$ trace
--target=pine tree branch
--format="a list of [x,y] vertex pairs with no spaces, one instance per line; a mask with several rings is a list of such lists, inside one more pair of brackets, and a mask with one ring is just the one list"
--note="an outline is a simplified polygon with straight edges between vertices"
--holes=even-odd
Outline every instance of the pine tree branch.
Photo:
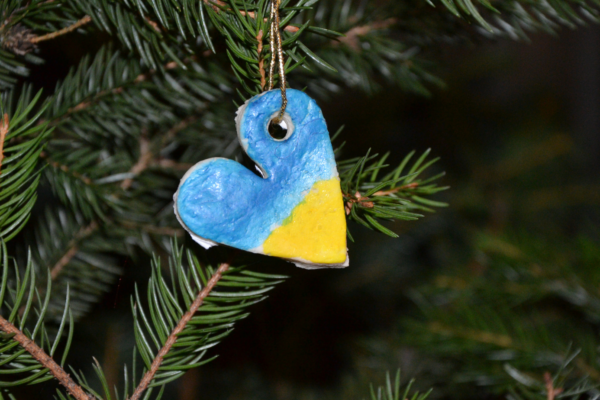
[[[551,33],[559,26],[557,22],[574,28],[578,25],[583,25],[585,20],[592,21],[597,23],[599,20],[598,3],[593,1],[577,0],[566,0],[547,2],[535,2],[520,0],[490,3],[486,0],[441,0],[440,2],[453,14],[459,18],[464,17],[468,19],[477,21],[490,35],[504,34],[515,39],[526,37],[524,30],[544,30]],[[430,0],[426,0],[432,7],[436,5]]]
[[[29,4],[26,4],[25,6],[14,9],[8,17],[0,26],[0,31],[4,29],[10,22],[12,22],[13,17],[20,12],[27,11]],[[35,5],[36,9],[44,5],[49,4],[54,2],[56,0],[46,0]]]
[[[94,105],[107,96],[121,94],[126,89],[147,81],[159,71],[152,69],[148,71],[138,74],[135,78],[125,81],[119,86],[93,93],[86,96],[74,106],[68,108],[67,111],[52,118],[51,125],[52,126],[58,125],[73,114],[83,111]],[[162,66],[163,71],[173,70],[181,67],[178,63],[171,61]],[[182,61],[184,65],[189,64],[198,60],[197,56],[191,56]],[[201,55],[207,56],[211,54],[205,52]]]
[[73,24],[60,30],[41,36],[34,37],[30,39],[30,42],[36,44],[42,41],[50,40],[62,35],[69,33],[88,23],[92,21],[90,16],[87,15],[82,18]]
[[36,189],[39,182],[39,170],[36,166],[39,155],[45,145],[49,132],[47,124],[35,124],[47,105],[44,105],[36,114],[32,115],[34,108],[41,96],[41,90],[31,99],[31,87],[26,85],[21,89],[21,94],[15,104],[16,108],[12,110],[13,98],[12,93],[8,93],[0,98],[0,115],[4,115],[0,123],[0,132],[1,154],[0,165],[2,169],[2,174],[0,186],[0,236],[6,241],[12,239],[23,227],[29,218],[37,197]]
[[[169,129],[166,133],[162,134],[158,146],[158,151],[151,151],[150,142],[144,136],[140,140],[140,154],[138,162],[128,171],[135,176],[124,180],[121,184],[121,189],[125,191],[130,189],[134,181],[135,177],[141,173],[149,167],[155,166],[180,170],[186,170],[192,165],[186,163],[182,164],[166,159],[154,159],[153,156],[161,151],[163,147],[173,139],[177,133],[199,119],[199,115],[194,115],[184,119]],[[91,224],[77,232],[73,235],[73,239],[65,246],[64,252],[58,261],[51,268],[51,276],[52,280],[57,279],[64,269],[80,250],[80,242],[99,228],[98,221],[92,221]],[[141,230],[148,233],[166,236],[175,236],[180,237],[184,234],[183,230],[169,227],[159,226],[155,226],[148,224],[139,224],[132,221],[117,221],[118,224],[127,229]],[[93,181],[89,178],[75,171],[71,171],[66,165],[62,165],[49,159],[48,155],[44,151],[41,155],[46,162],[56,168],[69,173],[83,182],[88,185],[92,185]],[[114,192],[106,195],[117,198],[121,197],[121,192],[115,188]],[[135,79],[139,81],[146,79],[145,75],[140,75]]]
[[370,229],[374,229],[393,237],[398,236],[384,226],[378,221],[399,219],[406,220],[415,220],[424,216],[417,212],[433,212],[433,207],[446,207],[446,203],[431,200],[422,196],[429,196],[448,188],[439,187],[433,182],[441,177],[443,173],[424,179],[419,176],[438,159],[427,160],[429,149],[413,163],[412,168],[408,165],[415,153],[414,151],[407,155],[398,167],[381,177],[382,171],[388,166],[385,162],[390,153],[379,158],[377,154],[373,155],[369,152],[363,158],[341,161],[337,162],[340,175],[342,192],[345,204],[346,215],[351,219]]
[[[186,169],[192,166],[187,164],[180,165],[173,160],[161,159],[155,159],[154,154],[150,147],[150,143],[146,138],[142,137],[140,139],[140,155],[135,165],[128,172],[134,176],[126,179],[121,183],[121,188],[124,190],[128,190],[133,183],[135,177],[151,166],[157,165],[164,167],[175,169]],[[162,148],[172,140],[178,132],[184,129],[200,118],[196,114],[183,119],[165,133],[160,140],[158,154],[162,149]]]
[[2,162],[4,158],[4,145],[5,139],[9,129],[9,119],[8,114],[4,113],[2,120],[0,123],[0,174],[1,172]]
[[[205,4],[211,6],[216,13],[221,11],[220,7],[224,7],[227,5],[223,1],[217,0],[203,0]],[[240,15],[249,17],[256,20],[256,13],[252,11],[239,10]],[[300,29],[296,26],[288,25],[283,30],[293,33],[297,32]],[[263,18],[263,22],[268,22],[268,18]],[[230,12],[235,12],[230,9],[225,9]]]
[[222,263],[210,279],[191,305],[188,311],[182,317],[177,325],[170,334],[165,343],[154,359],[150,368],[146,373],[129,400],[139,400],[144,392],[152,381],[162,363],[165,356],[170,350],[177,340],[178,335],[183,331],[194,315],[203,303],[205,298],[208,296],[222,276],[229,268],[229,263]]
[[25,350],[51,373],[67,390],[70,394],[78,400],[93,400],[92,396],[87,394],[82,388],[73,381],[69,374],[67,374],[61,366],[56,363],[52,357],[51,357],[31,339],[27,337],[24,333],[0,315],[0,329],[8,334],[15,335],[11,338],[19,343]]
[[[52,280],[56,279],[63,269],[79,251],[78,243],[82,240],[90,235],[99,228],[97,221],[92,221],[88,226],[81,229],[70,243],[65,253],[51,269],[51,276]],[[131,168],[130,173],[137,175],[151,165],[160,164],[159,162],[154,162],[150,149],[148,140],[143,137],[140,141],[140,157],[137,163]],[[169,228],[154,227],[145,225],[142,229],[150,233],[155,233],[165,235],[173,235],[180,236],[178,230]],[[49,160],[46,154],[42,153],[41,158],[45,159],[49,164],[66,172],[70,171],[68,167]],[[190,122],[185,120],[170,130],[165,136],[170,135],[174,135],[178,129],[182,129]],[[128,190],[133,183],[133,178],[128,178],[122,182],[121,187],[124,190]],[[73,175],[90,186],[93,182],[88,178],[73,171]],[[177,168],[175,165],[170,168]],[[121,225],[127,227],[125,223]],[[136,224],[135,228],[140,228]],[[118,194],[113,195],[118,196]]]
[[[133,79],[124,83],[120,86],[98,92],[82,100],[74,106],[69,108],[64,114],[54,118],[51,124],[52,126],[57,125],[71,115],[86,109],[96,103],[104,97],[108,95],[114,95],[122,93],[126,86],[138,84],[148,80],[152,75],[156,74],[157,70],[151,70],[149,71],[138,75]],[[177,68],[178,64],[175,62],[169,62],[163,66],[163,70],[171,70]],[[184,61],[192,61],[196,58],[193,57]]]

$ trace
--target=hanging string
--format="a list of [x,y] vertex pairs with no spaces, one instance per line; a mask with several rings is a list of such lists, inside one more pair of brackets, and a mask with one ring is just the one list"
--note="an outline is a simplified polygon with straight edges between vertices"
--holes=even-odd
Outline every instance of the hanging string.
[[268,90],[273,90],[273,76],[275,68],[276,59],[278,60],[280,88],[281,88],[282,104],[279,114],[275,119],[275,122],[279,123],[282,119],[287,105],[286,88],[285,65],[283,55],[281,35],[279,28],[280,23],[279,10],[281,0],[271,0],[270,27],[270,40],[271,56],[269,72],[269,81]]

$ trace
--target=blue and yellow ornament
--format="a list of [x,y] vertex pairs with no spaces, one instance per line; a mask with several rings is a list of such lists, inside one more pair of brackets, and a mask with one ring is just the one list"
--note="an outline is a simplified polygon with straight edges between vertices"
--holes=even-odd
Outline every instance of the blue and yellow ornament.
[[346,221],[340,184],[328,131],[321,111],[315,101],[301,91],[287,89],[288,103],[282,118],[287,128],[287,135],[281,139],[272,138],[268,130],[269,123],[279,115],[282,97],[280,90],[270,90],[248,100],[237,112],[236,122],[239,141],[248,155],[256,164],[262,176],[258,176],[237,162],[222,158],[212,158],[199,162],[185,174],[174,197],[175,212],[180,222],[196,241],[206,248],[218,244],[222,244],[248,251],[288,259],[301,268],[344,267],[348,265],[346,242]]
[[[219,243],[251,252],[284,258],[294,262],[297,266],[308,269],[344,267],[348,265],[346,242],[346,221],[339,179],[327,127],[321,111],[314,100],[302,92],[286,88],[285,74],[279,16],[280,0],[271,0],[270,48],[272,53],[269,71],[269,90],[248,100],[237,112],[236,123],[238,138],[243,149],[256,164],[262,177],[258,176],[237,162],[222,158],[213,158],[199,162],[185,174],[174,197],[175,214],[180,222],[196,241],[207,249]],[[276,57],[279,62],[279,79],[282,90],[272,90]],[[284,128],[285,136],[270,135],[269,128],[274,124]]]

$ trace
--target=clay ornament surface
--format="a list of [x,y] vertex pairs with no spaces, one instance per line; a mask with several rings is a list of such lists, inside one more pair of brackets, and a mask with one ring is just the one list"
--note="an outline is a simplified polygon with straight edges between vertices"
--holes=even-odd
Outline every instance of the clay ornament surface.
[[281,94],[279,90],[272,90],[251,98],[238,110],[236,120],[238,138],[244,150],[256,164],[262,178],[237,162],[223,158],[212,158],[197,163],[185,174],[174,197],[174,207],[177,218],[194,240],[206,248],[221,244],[256,253],[285,258],[299,266],[307,269],[344,267],[348,265],[346,241],[346,221],[340,184],[328,131],[321,111],[315,101],[301,91],[287,89],[288,104],[283,120],[287,126],[287,135],[281,140],[274,139],[268,132],[268,124],[279,112],[281,105]]

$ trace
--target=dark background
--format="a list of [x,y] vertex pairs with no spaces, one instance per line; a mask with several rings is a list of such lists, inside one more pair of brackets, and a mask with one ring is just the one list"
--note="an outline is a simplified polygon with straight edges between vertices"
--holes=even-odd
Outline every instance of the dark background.
[[[419,375],[419,355],[402,346],[382,357],[377,345],[398,333],[399,320],[418,314],[407,294],[441,270],[469,260],[472,255],[469,245],[475,231],[525,230],[564,238],[582,231],[594,232],[598,222],[600,147],[600,28],[586,27],[575,31],[561,30],[556,37],[543,34],[530,35],[530,43],[503,40],[483,42],[477,45],[448,45],[435,54],[422,54],[436,64],[434,72],[445,81],[447,88],[431,87],[431,98],[409,95],[392,86],[370,96],[350,91],[334,95],[326,102],[320,102],[331,133],[344,124],[342,139],[347,141],[343,157],[362,156],[368,147],[379,153],[391,151],[391,164],[399,162],[409,151],[432,149],[432,155],[442,159],[432,169],[448,173],[440,183],[452,188],[434,198],[451,204],[418,222],[398,222],[390,226],[402,236],[395,240],[352,224],[350,228],[357,242],[350,245],[350,267],[344,270],[305,271],[275,260],[257,269],[288,274],[292,278],[271,292],[270,299],[252,308],[250,317],[236,324],[235,331],[211,352],[220,356],[215,362],[192,371],[168,389],[165,399],[298,399],[343,398],[342,390],[358,399],[368,395],[367,381],[382,382],[386,370],[401,367],[407,376]],[[70,360],[75,367],[89,370],[93,355],[103,364],[110,382],[118,383],[122,362],[129,363],[133,341],[128,301],[135,280],[146,274],[132,269],[124,262],[125,275],[94,311],[78,323]],[[33,79],[39,87],[55,82],[84,51],[91,51],[89,38],[54,40],[41,50],[60,56],[34,72]],[[34,398],[50,398],[52,386],[25,391]]]

